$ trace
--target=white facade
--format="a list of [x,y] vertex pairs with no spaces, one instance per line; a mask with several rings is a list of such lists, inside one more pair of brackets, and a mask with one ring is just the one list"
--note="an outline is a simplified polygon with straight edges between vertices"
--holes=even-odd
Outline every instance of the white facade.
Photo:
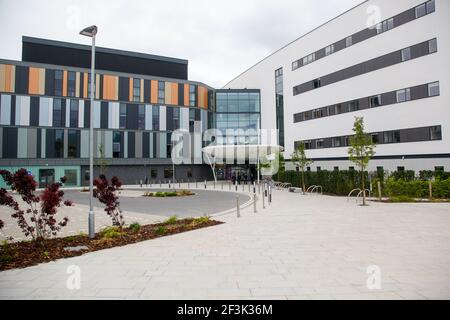
[[[450,28],[450,0],[435,0],[435,11],[431,13],[379,34],[317,60],[293,71],[291,63],[366,28],[379,9],[382,21],[422,4],[424,0],[404,0],[400,1],[384,0],[369,1],[363,3],[310,32],[267,57],[228,83],[224,88],[261,88],[261,124],[263,129],[276,129],[275,86],[275,70],[283,68],[284,121],[285,137],[285,157],[289,159],[296,141],[351,135],[355,116],[364,117],[365,128],[366,132],[377,132],[434,126],[441,126],[442,140],[380,144],[376,148],[376,156],[370,165],[370,170],[374,170],[377,166],[383,166],[387,170],[394,170],[399,166],[415,170],[431,170],[438,166],[444,166],[445,171],[450,171],[450,55],[450,38],[447,33]],[[394,104],[294,123],[294,114],[343,102],[434,82],[439,81],[440,95],[417,100]],[[437,52],[423,56],[327,85],[294,96],[293,87],[392,52],[430,40],[437,38]],[[307,156],[316,160],[312,168],[332,169],[336,167],[346,169],[353,164],[346,160],[348,147],[307,149]]]

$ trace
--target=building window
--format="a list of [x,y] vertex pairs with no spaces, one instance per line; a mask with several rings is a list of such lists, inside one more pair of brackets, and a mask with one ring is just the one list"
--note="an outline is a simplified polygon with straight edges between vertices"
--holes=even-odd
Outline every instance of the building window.
[[377,96],[373,96],[369,98],[369,104],[371,108],[376,107],[381,106],[382,102],[381,101],[381,95],[375,95]]
[[72,99],[71,101],[70,99],[70,127],[74,128],[77,127],[78,127],[78,122],[79,104],[78,100],[76,100]]
[[435,166],[434,171],[438,171],[442,172],[446,171],[444,169],[444,166]]
[[411,59],[411,48],[409,47],[404,49],[401,52],[402,58],[402,62],[406,61]]
[[153,106],[152,113],[152,128],[154,131],[158,131],[160,130],[159,123],[159,106]]
[[176,130],[180,128],[180,108],[176,107],[174,108],[173,109],[173,130]]
[[394,28],[394,22],[393,18],[391,18],[382,22],[377,25],[377,32],[378,34],[384,32],[385,32],[393,28]]
[[62,127],[64,126],[63,121],[62,102],[62,100],[60,99],[55,99],[57,98],[53,99],[53,127]]
[[296,70],[299,66],[298,65],[298,59],[296,62],[295,60],[292,64],[292,70]]
[[397,103],[399,103],[411,100],[410,93],[410,89],[408,88],[406,89],[398,90],[396,93],[397,99]]
[[278,145],[284,146],[285,142],[284,133],[284,93],[283,68],[275,69],[275,96],[276,118],[276,128],[278,131]]
[[440,94],[439,83],[440,82],[436,82],[428,84],[428,96],[430,97],[434,96],[438,96]]
[[309,141],[304,141],[305,147],[306,150],[311,149],[312,149],[312,144],[311,140],[307,140]]
[[196,102],[196,90],[195,85],[189,85],[189,106],[195,106]]
[[324,148],[324,139],[320,139],[316,140],[316,147],[317,149]]
[[321,167],[319,166],[317,166],[316,169],[317,172],[320,172],[321,171]]
[[56,70],[55,73],[54,93],[55,96],[62,96],[63,82],[63,71],[60,70]]
[[77,177],[77,170],[71,169],[68,169],[64,170],[64,175],[66,178],[66,180],[64,184],[66,186],[75,186],[78,184]]
[[431,39],[433,40],[429,40],[429,52],[430,54],[436,52],[437,52],[437,39]]
[[191,167],[187,168],[187,176],[188,178],[192,178],[193,176],[193,171]]
[[158,81],[158,103],[165,103],[165,82],[163,81]]
[[119,128],[121,129],[125,129],[126,127],[126,115],[127,117],[126,108],[126,104],[122,104],[124,103],[120,104],[120,109],[119,124]]
[[397,169],[398,172],[404,172],[405,171],[405,167],[403,166],[398,166]]
[[164,169],[164,178],[166,179],[173,178],[173,170],[171,169]]
[[379,138],[377,137],[379,137],[378,133],[373,133],[372,135],[371,133],[372,141],[374,144],[380,143],[379,142]]
[[145,105],[138,105],[138,129],[141,130],[145,130]]
[[350,165],[349,170],[351,172],[355,171],[355,169],[352,165],[351,167]]
[[54,144],[55,158],[63,158],[64,156],[64,130],[58,129],[60,130],[55,130],[55,139]]
[[352,40],[352,36],[350,36],[346,38],[346,47],[348,47],[352,45],[353,44]]
[[349,112],[351,112],[359,110],[359,102],[360,101],[357,100],[349,102],[348,107],[349,105]]
[[335,166],[333,170],[335,171],[339,171],[339,167],[337,166]]
[[415,9],[415,14],[416,18],[419,18],[425,15],[426,15],[426,4],[424,4],[417,6]]
[[394,130],[396,131],[392,131],[384,132],[384,143],[388,144],[389,143],[399,143],[400,141],[400,131],[398,130]]
[[430,127],[430,140],[440,140],[442,139],[442,135],[441,126],[432,126],[434,127]]
[[320,87],[321,86],[321,82],[320,78],[313,80],[313,88],[315,89]]
[[435,11],[435,0],[431,0],[426,3],[427,14],[429,14]]
[[330,54],[334,53],[334,45],[332,45],[334,44],[330,45],[325,48],[325,52],[326,56],[330,55]]
[[68,130],[68,157],[71,158],[76,158],[77,156],[77,131],[75,130]]
[[332,146],[335,147],[341,147],[341,138],[339,137],[335,137],[333,138],[332,139]]
[[157,169],[151,169],[150,173],[151,177],[151,179],[156,179],[158,176],[157,172],[158,173]]
[[67,86],[68,90],[67,95],[70,97],[75,97],[76,93],[76,73],[74,72],[68,72],[68,82]]
[[121,146],[120,142],[121,138],[121,135],[119,131],[114,131],[113,134],[113,158],[120,158]]
[[140,101],[141,90],[140,85],[141,82],[140,79],[133,78],[133,101],[138,102]]

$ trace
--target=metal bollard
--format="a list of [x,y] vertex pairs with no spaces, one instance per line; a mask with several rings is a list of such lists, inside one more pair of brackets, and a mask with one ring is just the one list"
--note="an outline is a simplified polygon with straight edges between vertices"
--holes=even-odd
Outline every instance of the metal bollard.
[[258,182],[258,194],[261,194],[260,182],[259,184]]
[[160,188],[162,188],[162,183],[160,179],[159,182]]
[[179,189],[181,189],[181,182],[179,180]]
[[245,185],[243,184],[242,184],[242,189],[243,193],[245,190],[244,187],[245,189]]
[[195,187],[197,190],[198,186],[198,182],[199,181],[195,180]]
[[188,189],[190,189],[190,180],[188,180],[187,186],[188,184]]
[[235,185],[235,191],[238,191],[238,185],[236,180]]
[[204,184],[204,188],[207,189],[207,182],[205,179]]
[[229,186],[229,190],[231,190],[231,182],[230,180],[228,184]]
[[171,180],[169,180],[168,187],[169,190],[171,187]]
[[213,186],[215,190],[216,188],[216,181],[214,179]]
[[382,200],[381,185],[380,181],[377,181],[378,195],[380,201]]
[[239,199],[239,195],[236,195],[236,199],[237,211],[237,218],[238,218],[242,217],[240,215],[240,210]]
[[253,192],[255,195],[256,191],[256,186],[254,181],[253,183]]
[[221,185],[221,190],[223,190],[224,186],[224,182],[222,180]]
[[269,185],[268,189],[269,187],[269,206],[271,204],[272,200],[272,189]]
[[263,194],[262,199],[262,206],[264,210],[265,208],[265,198]]
[[256,193],[253,193],[253,205],[254,213],[258,212],[257,211],[256,205],[257,199]]

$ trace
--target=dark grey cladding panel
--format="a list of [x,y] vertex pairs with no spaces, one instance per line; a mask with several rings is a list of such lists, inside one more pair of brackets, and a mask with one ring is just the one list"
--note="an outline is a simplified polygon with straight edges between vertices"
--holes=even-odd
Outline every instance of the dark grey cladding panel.
[[424,85],[422,85],[411,88],[410,94],[412,100],[424,98],[428,97],[428,85],[426,84]]
[[178,87],[178,105],[183,106],[184,104],[184,86],[183,84],[179,84]]
[[129,131],[128,134],[128,158],[134,158],[135,156],[135,132],[131,131]]
[[89,100],[85,100],[84,103],[84,128],[89,128],[90,126],[90,102]]
[[119,77],[119,100],[122,101],[129,101],[129,78],[123,77]]
[[3,130],[2,152],[2,157],[5,159],[16,159],[17,157],[17,152],[18,132],[18,128],[10,127],[4,127]]
[[343,39],[339,41],[338,40],[335,44],[334,42],[334,48],[335,52],[338,51],[342,50],[342,49],[346,48],[346,41],[347,40]]
[[148,132],[143,132],[143,158],[149,158],[150,156],[150,133]]
[[400,141],[403,142],[414,142],[425,141],[429,140],[430,136],[429,131],[430,131],[429,127],[426,127],[422,128],[416,128],[400,130]]
[[39,107],[40,101],[39,97],[31,96],[30,99],[30,126],[39,126]]
[[55,80],[54,82],[55,71],[51,69],[46,69],[45,72],[45,95],[49,96],[53,96],[54,94],[54,86]]
[[137,130],[138,128],[138,124],[137,120],[138,114],[138,105],[136,104],[127,104],[126,111],[127,109],[126,120],[126,128],[132,130]]
[[145,79],[144,82],[144,101],[147,101],[145,102],[151,101],[151,81],[147,79]]
[[101,119],[100,127],[103,129],[107,129],[108,127],[108,116],[109,106],[108,102],[102,101],[101,104]]
[[174,130],[173,125],[173,114],[174,112],[173,107],[168,106],[167,108],[166,106],[166,130],[170,131]]
[[428,41],[418,44],[411,47],[411,57],[412,59],[420,57],[428,54],[429,52],[429,43]]
[[361,98],[363,99],[358,99],[359,109],[360,110],[368,109],[369,107],[369,99],[367,98]]
[[315,53],[316,59],[320,59],[324,57],[325,57],[325,48],[319,50]]
[[411,9],[401,13],[394,17],[394,25],[397,26],[407,23],[415,19],[415,8],[411,8]]
[[15,125],[16,106],[16,97],[17,96],[13,95],[11,97],[11,116],[10,123],[11,125]]
[[396,97],[396,92],[394,91],[390,92],[389,92],[382,94],[381,101],[382,99],[382,105],[386,105],[393,104],[397,102]]
[[122,130],[120,133],[120,158],[124,158],[124,150],[125,142],[124,144],[125,140],[125,134]]
[[55,156],[55,133],[55,129],[46,129],[46,158],[54,158]]
[[28,94],[29,73],[29,67],[21,66],[16,66],[15,71],[15,93],[20,94]]

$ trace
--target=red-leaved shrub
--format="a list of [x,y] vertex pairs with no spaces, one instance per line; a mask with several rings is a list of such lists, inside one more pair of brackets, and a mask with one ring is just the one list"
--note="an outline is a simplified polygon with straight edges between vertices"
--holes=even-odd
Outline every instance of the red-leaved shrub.
[[[68,218],[64,217],[60,222],[56,221],[55,216],[61,204],[64,193],[60,188],[65,181],[65,177],[61,178],[61,182],[54,182],[43,191],[40,195],[36,195],[36,190],[37,184],[33,177],[27,170],[22,168],[17,171],[13,174],[6,170],[0,170],[0,174],[11,190],[17,192],[27,207],[26,209],[21,208],[20,204],[3,188],[0,189],[0,206],[7,206],[13,209],[14,213],[11,216],[17,220],[18,225],[26,237],[31,236],[34,241],[40,241],[56,235],[68,222]],[[65,200],[63,205],[72,206],[72,201]],[[29,215],[29,221],[25,218]]]
[[98,199],[101,203],[105,205],[105,212],[111,217],[113,226],[122,227],[125,223],[120,206],[120,202],[118,201],[118,197],[116,193],[122,185],[122,183],[115,175],[111,180],[110,185],[105,175],[101,174],[93,183],[95,187],[93,191],[94,197]]

